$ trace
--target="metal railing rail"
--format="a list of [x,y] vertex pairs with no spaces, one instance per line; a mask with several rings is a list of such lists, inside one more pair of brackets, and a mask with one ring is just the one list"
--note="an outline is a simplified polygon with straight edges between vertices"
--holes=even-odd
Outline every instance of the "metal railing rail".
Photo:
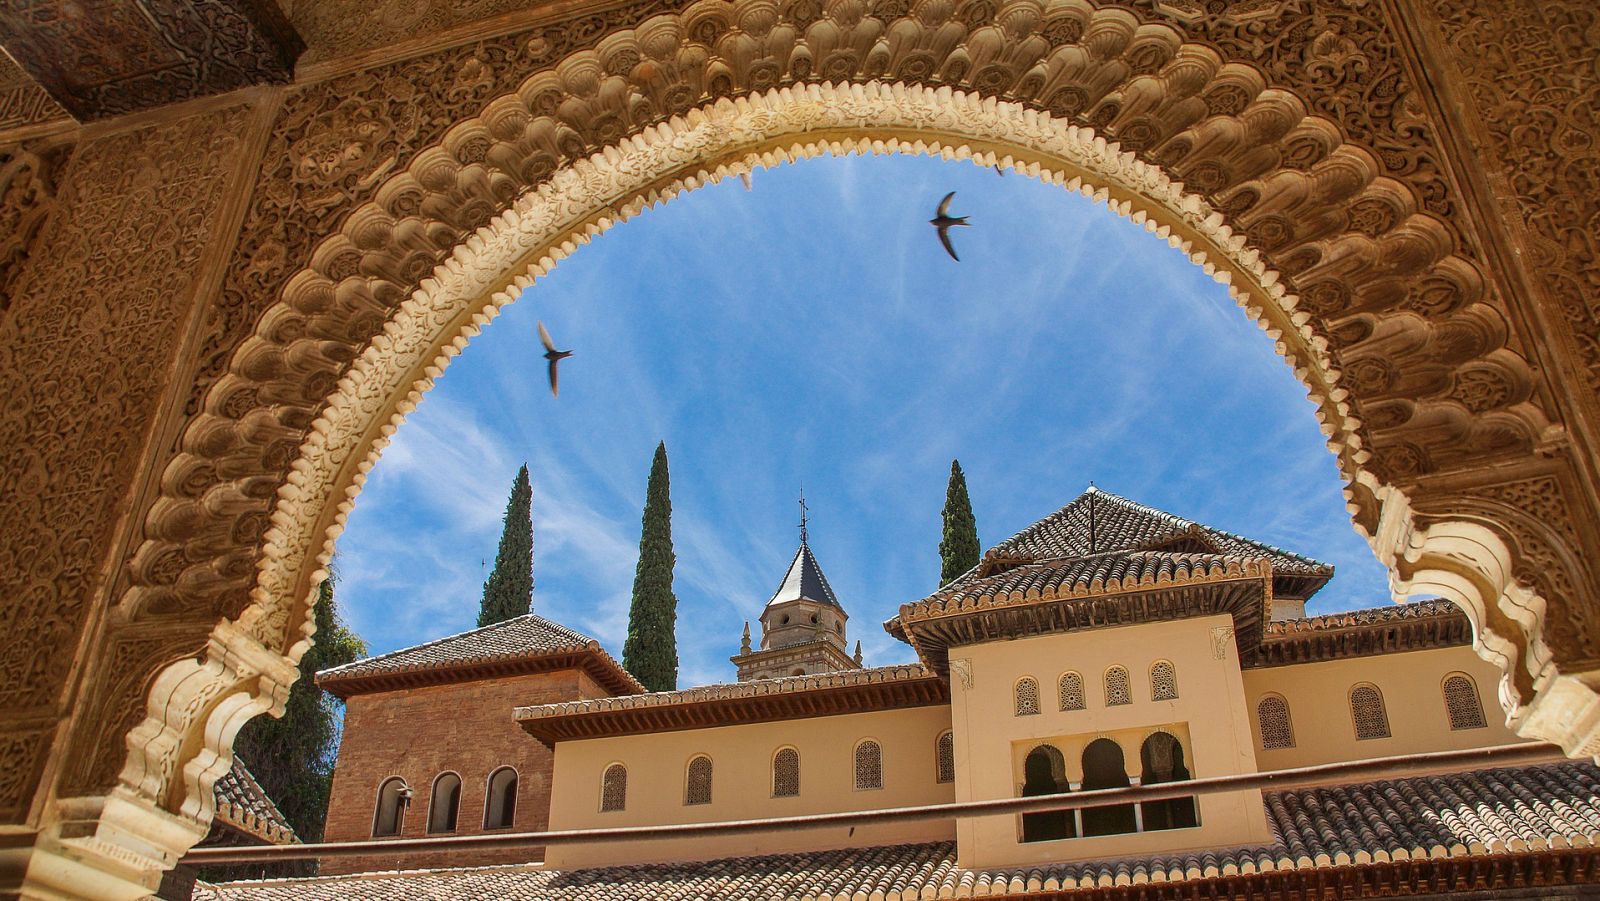
[[1264,789],[1280,790],[1338,784],[1354,777],[1388,776],[1490,766],[1505,766],[1561,759],[1560,747],[1545,743],[1521,744],[1396,756],[1171,782],[1027,797],[945,803],[898,808],[722,822],[418,838],[194,849],[179,862],[196,866],[271,862],[369,855],[390,856],[430,851],[457,850],[491,850],[579,843],[701,838],[712,836],[994,815],[1008,815],[1080,808],[1112,803],[1137,803],[1236,791]]

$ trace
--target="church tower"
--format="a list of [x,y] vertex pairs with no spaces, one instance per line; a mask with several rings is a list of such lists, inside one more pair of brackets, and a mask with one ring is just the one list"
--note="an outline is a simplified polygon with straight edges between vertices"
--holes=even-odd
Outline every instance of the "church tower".
[[859,643],[854,658],[848,652],[846,625],[848,617],[827,581],[815,556],[809,547],[805,516],[802,512],[800,545],[778,589],[767,603],[760,617],[761,637],[759,649],[752,649],[748,622],[745,627],[740,653],[730,659],[737,665],[739,681],[837,671],[862,667]]

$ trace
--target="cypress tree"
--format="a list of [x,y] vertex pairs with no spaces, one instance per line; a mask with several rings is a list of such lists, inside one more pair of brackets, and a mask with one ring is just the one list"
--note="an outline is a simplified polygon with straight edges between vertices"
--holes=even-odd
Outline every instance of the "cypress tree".
[[673,592],[673,569],[675,562],[671,533],[671,507],[667,455],[663,441],[656,449],[647,485],[647,497],[642,516],[640,555],[636,571],[623,664],[649,691],[663,691],[676,689],[678,662],[675,639],[676,599]]
[[[259,716],[245,724],[234,741],[234,750],[303,841],[315,842],[321,840],[339,738],[342,702],[314,684],[315,672],[355,661],[366,654],[366,644],[339,621],[334,600],[332,577],[321,583],[313,611],[316,629],[312,645],[298,662],[299,678],[290,690],[283,717]],[[286,863],[280,875],[315,872],[315,865]]]
[[532,562],[531,489],[527,465],[523,464],[514,482],[505,513],[503,530],[497,553],[495,566],[485,584],[477,624],[482,627],[524,615],[531,611],[533,586]]
[[943,512],[943,532],[940,548],[942,567],[940,584],[945,585],[979,564],[981,553],[975,520],[964,475],[958,460],[952,460],[947,496]]

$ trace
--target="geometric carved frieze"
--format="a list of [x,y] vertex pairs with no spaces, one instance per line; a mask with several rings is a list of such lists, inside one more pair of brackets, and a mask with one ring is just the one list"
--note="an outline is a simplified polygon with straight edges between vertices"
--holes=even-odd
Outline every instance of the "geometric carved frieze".
[[71,124],[70,116],[49,96],[47,91],[15,64],[10,57],[0,50],[0,133],[35,125],[56,122]]
[[275,0],[100,0],[91,4],[64,0],[9,0],[0,11],[0,41],[14,61],[80,122],[130,112],[258,84],[288,82],[302,45]]

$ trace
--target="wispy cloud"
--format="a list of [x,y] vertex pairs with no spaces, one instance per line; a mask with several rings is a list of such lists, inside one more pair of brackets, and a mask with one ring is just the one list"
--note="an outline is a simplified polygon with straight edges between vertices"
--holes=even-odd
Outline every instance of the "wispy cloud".
[[[350,620],[379,652],[469,628],[498,539],[506,495],[518,464],[528,462],[534,485],[536,609],[621,651],[637,555],[639,520],[651,451],[664,439],[671,455],[682,684],[731,679],[741,623],[755,620],[795,549],[796,494],[803,484],[814,510],[812,540],[871,664],[912,659],[879,624],[935,586],[940,509],[950,459],[964,462],[985,543],[998,541],[1069,500],[1091,480],[1140,500],[1334,562],[1340,574],[1319,600],[1322,609],[1384,602],[1385,576],[1348,523],[1335,470],[1303,392],[1266,338],[1215,283],[1164,243],[1079,196],[1014,174],[920,158],[818,159],[757,173],[750,193],[736,180],[695,192],[622,225],[558,266],[478,337],[403,426],[375,470],[340,543],[341,597]],[[948,189],[975,226],[958,234],[963,262],[949,261],[923,221]],[[533,325],[541,319],[578,354],[563,364],[562,397],[550,398]]]

